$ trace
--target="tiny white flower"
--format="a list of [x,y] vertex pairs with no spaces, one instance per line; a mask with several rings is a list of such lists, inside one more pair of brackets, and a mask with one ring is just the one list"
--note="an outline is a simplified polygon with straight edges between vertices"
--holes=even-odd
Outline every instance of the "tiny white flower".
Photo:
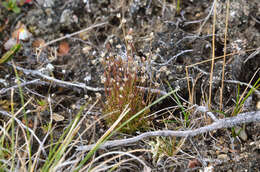
[[141,79],[141,83],[144,83],[146,81],[146,77],[144,76],[142,76]]
[[19,40],[24,40],[25,41],[29,39],[32,35],[26,28],[23,28],[19,29]]
[[122,21],[122,23],[126,23],[127,22],[125,18],[123,18]]
[[166,74],[167,76],[171,74],[172,73],[168,70],[167,69]]
[[84,77],[86,78],[82,79],[87,82],[91,80],[91,75],[88,75]]
[[130,93],[129,98],[134,98],[134,96],[135,95],[131,94]]
[[145,73],[146,69],[146,67],[144,66],[141,67],[141,72],[144,73]]
[[101,94],[99,93],[94,94],[96,95],[96,98],[100,99],[101,98]]
[[88,95],[84,95],[84,98],[87,99],[90,97]]
[[117,82],[112,78],[111,78],[111,82]]
[[135,60],[133,64],[135,65],[133,66],[138,66],[138,62],[136,61]]
[[104,58],[106,53],[105,52],[101,52],[101,56],[103,60],[103,56]]
[[48,63],[46,67],[47,70],[51,72],[55,71],[54,70],[54,66],[52,64]]
[[111,44],[113,44],[114,40],[113,42],[113,39],[110,39],[109,42]]
[[92,48],[91,46],[84,46],[86,47],[82,48],[83,53],[85,53],[85,54],[89,52]]
[[106,77],[105,76],[101,76],[101,83],[103,83],[103,85],[106,81]]
[[154,54],[152,57],[152,60],[156,60],[157,58],[156,54],[155,56]]
[[95,59],[90,62],[94,65],[96,64],[96,60]]
[[156,89],[157,88],[161,85],[160,84],[156,82],[155,85]]
[[121,49],[123,47],[119,44],[115,46],[117,47],[115,48]]
[[132,50],[132,47],[131,46],[127,46],[127,50],[130,51]]
[[167,70],[167,66],[163,66],[158,70],[161,72],[166,72]]
[[135,65],[131,70],[133,71],[131,72],[136,72],[137,71],[137,67]]
[[133,40],[133,36],[131,35],[126,35],[125,39],[128,40]]

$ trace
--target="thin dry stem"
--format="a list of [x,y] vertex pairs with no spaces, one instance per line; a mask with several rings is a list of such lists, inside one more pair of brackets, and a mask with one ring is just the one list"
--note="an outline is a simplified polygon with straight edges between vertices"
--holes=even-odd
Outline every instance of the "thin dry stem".
[[[90,170],[92,171],[96,171],[98,170],[100,171],[102,166],[105,166],[105,164],[111,161],[121,157],[122,156],[127,155],[137,160],[145,166],[147,165],[141,160],[137,157],[133,155],[132,154],[132,153],[139,152],[150,152],[150,150],[142,149],[135,149],[137,150],[133,150],[126,152],[116,151],[110,152],[103,154],[95,159],[93,161],[94,164],[94,161],[97,161],[102,158],[109,155],[114,154],[119,154],[104,161],[94,168]],[[107,170],[103,168],[102,170]],[[87,166],[85,168],[89,166],[87,164]],[[113,167],[115,165],[114,163]]]
[[52,44],[56,42],[60,41],[64,39],[69,38],[76,35],[81,33],[84,32],[88,31],[97,27],[98,27],[108,24],[108,22],[102,22],[104,23],[100,23],[93,25],[92,25],[86,28],[79,31],[75,32],[71,34],[69,34],[59,38],[46,43],[40,47],[39,47],[40,49]]
[[214,14],[213,19],[212,34],[213,34],[212,37],[212,58],[211,65],[210,80],[209,85],[210,83],[209,88],[209,93],[208,106],[210,109],[211,105],[212,89],[212,85],[214,69],[215,57],[215,31],[216,17],[216,13],[217,13],[216,9],[217,3],[216,5],[217,1],[215,0],[214,1]]
[[226,54],[227,40],[228,24],[229,14],[229,10],[230,0],[227,0],[227,2],[226,9],[227,7],[226,14],[226,20],[225,29],[224,44],[224,51],[222,69],[222,78],[221,82],[220,97],[220,105],[219,110],[222,110],[223,104],[223,92],[224,86],[225,72],[226,58]]
[[[199,62],[186,66],[187,67],[189,68],[197,65],[212,61],[212,58]],[[235,52],[227,54],[226,55],[225,57],[233,56],[239,54],[240,54],[239,50],[238,52]],[[248,49],[244,51],[245,53],[248,52],[257,50],[257,48],[251,48],[253,49]],[[215,56],[215,60],[216,60],[220,59],[224,57],[224,55],[216,57]]]

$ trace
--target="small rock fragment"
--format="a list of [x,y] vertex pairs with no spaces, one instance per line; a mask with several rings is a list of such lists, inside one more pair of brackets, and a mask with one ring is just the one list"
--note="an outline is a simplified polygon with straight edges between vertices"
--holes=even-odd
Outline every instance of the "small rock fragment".
[[239,137],[244,141],[246,141],[248,138],[247,134],[245,130],[238,126],[236,127],[235,128],[235,133],[238,134]]
[[60,43],[58,51],[59,55],[63,56],[68,54],[70,49],[70,48],[69,44],[65,41],[64,41]]
[[202,166],[201,165],[201,164],[197,159],[193,159],[189,161],[188,168],[193,168]]
[[60,23],[65,25],[66,26],[70,26],[73,22],[73,11],[69,10],[70,9],[65,9],[62,13],[60,19]]
[[92,48],[93,47],[86,45],[88,46],[85,46],[82,50],[84,54],[90,53],[89,52]]
[[54,7],[54,0],[37,0],[38,3],[42,5],[43,5],[43,7],[47,8]]
[[46,42],[42,39],[40,38],[35,40],[34,40],[32,44],[34,48],[38,48],[44,45],[45,43]]
[[65,118],[63,116],[56,113],[53,113],[52,118],[53,116],[54,121],[59,122],[64,120]]
[[12,38],[17,39],[24,41],[30,40],[29,39],[31,36],[32,38],[32,35],[27,29],[25,25],[19,22],[16,27],[16,29],[12,34]]
[[16,39],[12,38],[11,38],[6,42],[5,42],[4,46],[5,50],[9,50],[17,43]]
[[221,154],[216,157],[219,159],[225,161],[229,161],[230,159],[227,154]]

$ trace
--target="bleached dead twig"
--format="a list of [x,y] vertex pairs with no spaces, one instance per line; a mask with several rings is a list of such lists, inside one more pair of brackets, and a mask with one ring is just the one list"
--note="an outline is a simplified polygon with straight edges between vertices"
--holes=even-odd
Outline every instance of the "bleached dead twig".
[[3,94],[12,89],[19,88],[17,87],[22,87],[27,85],[35,83],[39,81],[40,81],[40,79],[36,79],[34,80],[22,83],[20,85],[16,85],[8,88],[3,88],[0,90],[0,94]]
[[[40,77],[48,80],[53,82],[58,85],[62,87],[67,86],[75,87],[84,89],[92,91],[104,91],[105,89],[101,87],[96,87],[98,88],[87,86],[86,84],[82,83],[72,83],[67,81],[63,81],[49,76],[42,73],[40,71],[27,69],[17,66],[16,65],[16,69],[22,71],[26,74],[30,74],[36,76],[40,76]],[[168,94],[164,91],[158,89],[154,89],[146,87],[137,87],[139,88],[143,91],[150,91],[151,93],[155,93],[163,95],[164,95]],[[37,82],[39,81],[38,79],[31,82],[30,83],[30,84],[35,83],[37,80]],[[0,90],[0,93],[5,92],[7,91],[5,90]]]
[[80,88],[92,91],[101,91],[105,89],[103,88],[96,88],[85,85],[87,84],[81,83],[73,83],[66,81],[64,81],[57,79],[54,78],[44,74],[39,71],[35,70],[25,69],[21,67],[17,66],[16,65],[17,70],[23,71],[25,74],[29,74],[37,76],[41,76],[39,77],[46,79],[50,81],[52,81],[58,85],[62,86],[63,87],[65,86],[63,85],[70,86]]
[[[12,115],[5,111],[0,110],[0,114],[5,115],[3,116],[8,116],[9,118],[13,118],[20,126],[29,131],[32,135],[37,141],[40,145],[44,145],[43,144],[33,130],[27,126],[22,123],[22,121],[20,121],[17,117],[16,119],[15,115]],[[44,155],[48,156],[47,155],[44,149],[43,148],[41,149],[44,154]]]
[[188,52],[192,52],[194,50],[192,49],[187,49],[189,50],[185,50],[172,57],[167,61],[163,63],[159,63],[151,62],[154,64],[162,66],[167,65],[173,60],[177,58],[179,56],[183,54]]
[[139,86],[137,87],[140,88],[141,91],[150,91],[152,93],[158,94],[162,95],[162,96],[167,94],[168,93],[162,90],[156,89],[155,89],[147,87],[143,87]]
[[[143,133],[137,136],[131,138],[118,140],[110,141],[105,142],[100,148],[102,149],[112,147],[124,145],[132,143],[137,142],[148,137],[160,136],[183,137],[190,137],[215,130],[224,128],[228,128],[241,124],[253,122],[260,122],[260,111],[252,111],[254,112],[241,113],[234,117],[226,118],[218,120],[215,122],[209,125],[199,128],[193,130],[179,131],[165,130],[149,132]],[[78,147],[77,150],[82,151],[82,150],[86,151],[92,149],[95,145],[94,143],[93,145],[81,146]]]
[[66,35],[57,39],[51,41],[47,43],[40,47],[41,48],[43,48],[49,45],[62,40],[68,38],[69,38],[76,35],[81,33],[84,32],[88,31],[94,28],[102,26],[106,24],[108,24],[108,22],[102,22],[104,23],[100,23],[93,25],[92,25],[89,27],[73,33],[71,34]]
[[256,54],[257,56],[260,52],[260,47],[258,47],[253,53],[248,56],[250,57],[246,57],[248,58],[243,62],[245,63],[249,60],[255,57],[256,57]]
[[260,95],[260,91],[259,91],[253,87],[253,86],[247,83],[239,81],[233,80],[224,80],[224,82],[229,83],[231,83],[243,85],[248,87],[254,90],[256,94]]
[[[256,94],[260,95],[260,91],[259,91],[252,86],[252,85],[248,83],[235,80],[224,80],[224,82],[234,84],[238,84],[246,86],[254,90]],[[193,66],[194,69],[196,69],[205,75],[209,75],[211,74],[207,72],[197,67],[198,66]],[[215,80],[219,80],[219,81],[221,80],[216,78]],[[259,70],[258,68],[257,70]]]
[[207,107],[203,106],[197,106],[197,109],[195,109],[201,112],[206,113],[208,114],[206,115],[209,115],[215,122],[219,120],[220,119],[217,119],[213,113],[209,111],[209,109]]

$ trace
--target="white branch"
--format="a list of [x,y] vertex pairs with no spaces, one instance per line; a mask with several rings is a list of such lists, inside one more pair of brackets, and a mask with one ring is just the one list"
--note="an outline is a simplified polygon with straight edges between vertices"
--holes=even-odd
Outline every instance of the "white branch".
[[[100,146],[101,149],[118,146],[124,145],[136,142],[148,137],[160,136],[183,137],[195,136],[204,133],[219,129],[226,128],[228,128],[241,124],[253,122],[260,122],[260,111],[252,111],[254,112],[241,113],[234,117],[226,118],[218,120],[211,124],[197,129],[192,130],[180,131],[165,130],[149,132],[143,133],[137,136],[131,138],[118,140],[110,141],[105,142],[104,144]],[[92,145],[83,146],[79,146],[76,150],[82,150],[87,151],[92,149],[95,145],[96,144],[92,144]]]
[[63,81],[49,76],[42,73],[40,71],[27,69],[21,68],[23,67],[16,66],[17,70],[23,71],[25,74],[29,74],[37,76],[41,76],[39,77],[46,79],[50,81],[52,81],[58,85],[65,87],[63,86],[69,86],[74,87],[81,88],[92,91],[101,91],[105,89],[103,88],[96,88],[85,85],[87,84],[81,83],[72,83],[67,81]]
[[89,27],[73,33],[71,34],[66,35],[57,39],[51,41],[47,43],[40,47],[41,48],[45,47],[54,43],[60,41],[64,39],[69,38],[76,35],[81,33],[84,32],[88,31],[94,28],[102,26],[108,24],[108,22],[102,22],[104,23],[100,23],[93,25],[92,25]]
[[0,94],[3,94],[9,91],[9,90],[21,87],[31,84],[35,83],[39,81],[40,81],[40,79],[36,79],[34,80],[22,83],[20,85],[16,85],[9,88],[3,88],[0,90]]
[[[98,87],[92,87],[85,85],[87,84],[76,82],[78,83],[72,83],[67,81],[63,81],[52,77],[44,74],[37,70],[33,70],[27,69],[17,66],[16,65],[16,69],[22,71],[26,74],[29,74],[35,76],[39,76],[44,79],[51,81],[58,85],[62,87],[72,87],[81,88],[86,90],[95,91],[104,91],[105,89],[106,88]],[[150,91],[151,93],[162,94],[160,95],[165,95],[168,93],[166,92],[158,89],[154,89],[146,87],[137,87],[141,89],[141,91]],[[3,89],[1,89],[0,92],[0,94],[4,93],[9,90]],[[37,82],[35,81],[39,82],[39,80],[38,79],[26,84],[30,84]],[[21,86],[24,86],[25,84],[21,84]],[[15,88],[19,88],[17,87],[12,87]]]

